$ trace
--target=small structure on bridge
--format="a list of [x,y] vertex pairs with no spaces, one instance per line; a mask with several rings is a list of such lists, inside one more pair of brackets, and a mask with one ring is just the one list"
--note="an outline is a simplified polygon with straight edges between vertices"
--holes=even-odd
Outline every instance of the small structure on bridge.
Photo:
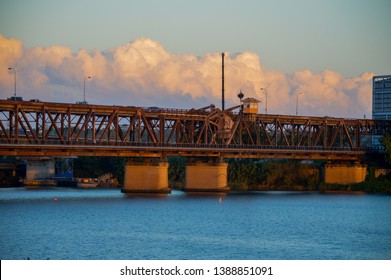
[[243,113],[248,114],[258,114],[258,103],[260,103],[260,101],[254,98],[247,98],[242,101],[243,103]]

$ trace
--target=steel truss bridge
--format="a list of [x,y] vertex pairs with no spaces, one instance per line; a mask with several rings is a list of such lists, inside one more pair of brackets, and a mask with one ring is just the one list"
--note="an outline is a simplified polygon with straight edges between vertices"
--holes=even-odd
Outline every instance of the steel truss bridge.
[[386,121],[363,119],[349,119],[326,117],[315,117],[282,115],[244,114],[239,105],[223,111],[213,105],[198,109],[183,110],[179,109],[162,109],[155,107],[112,106],[0,100],[0,155],[27,156],[104,156],[149,157],[163,158],[167,156],[205,157],[218,159],[227,158],[282,158],[344,160],[358,161],[368,150],[372,149],[372,136],[381,136],[386,132],[391,130],[391,121]]

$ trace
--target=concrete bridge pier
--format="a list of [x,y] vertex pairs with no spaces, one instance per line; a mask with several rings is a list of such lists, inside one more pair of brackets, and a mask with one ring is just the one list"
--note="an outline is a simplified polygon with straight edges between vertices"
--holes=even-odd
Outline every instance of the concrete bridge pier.
[[227,172],[228,164],[223,162],[196,162],[188,162],[185,169],[185,186],[182,191],[191,192],[197,192],[220,193],[227,193],[231,190],[227,185]]
[[322,167],[323,178],[325,183],[336,184],[351,184],[364,182],[367,172],[367,166],[363,164],[356,163],[352,164],[346,163],[327,163]]
[[55,160],[52,158],[42,158],[36,157],[38,158],[25,158],[27,164],[26,165],[26,179],[31,180],[44,179],[48,178],[55,177]]
[[20,181],[27,187],[42,186],[55,186],[56,182],[54,178],[56,174],[55,163],[55,159],[48,157],[28,157],[26,158],[19,158],[20,160],[24,160],[26,163],[26,178]]
[[130,160],[126,163],[125,170],[124,183],[124,187],[120,190],[124,193],[131,194],[167,194],[171,193],[171,189],[168,186],[168,169],[169,163],[162,161],[156,162],[145,160],[142,162],[138,162]]

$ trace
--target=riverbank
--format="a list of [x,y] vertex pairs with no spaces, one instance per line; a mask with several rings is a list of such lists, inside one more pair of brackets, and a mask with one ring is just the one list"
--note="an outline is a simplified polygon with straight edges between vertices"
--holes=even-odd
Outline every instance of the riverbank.
[[[332,184],[326,184],[322,182],[321,166],[323,162],[310,162],[295,160],[264,160],[242,159],[227,159],[228,167],[227,174],[228,186],[234,191],[246,192],[247,191],[312,191],[348,193],[358,192],[371,193],[391,193],[391,174],[380,175],[376,173],[379,165],[379,160],[369,163],[368,174],[365,182],[357,184],[344,185]],[[102,174],[113,174],[113,177],[118,178],[118,184],[123,185],[125,158],[81,157],[74,160],[74,173],[75,177],[84,178],[96,178]],[[173,189],[180,190],[184,188],[185,180],[186,159],[179,157],[168,158],[169,166],[168,172],[169,186]],[[0,178],[0,187],[8,186],[13,187],[20,186],[20,180],[23,172],[19,172],[13,173],[8,170],[4,169]]]
[[357,193],[361,192],[362,193],[385,194],[391,194],[391,180],[387,178],[379,178],[381,179],[370,181],[366,181],[361,183],[345,185],[331,184],[326,184],[322,183],[319,190],[325,192],[334,192]]

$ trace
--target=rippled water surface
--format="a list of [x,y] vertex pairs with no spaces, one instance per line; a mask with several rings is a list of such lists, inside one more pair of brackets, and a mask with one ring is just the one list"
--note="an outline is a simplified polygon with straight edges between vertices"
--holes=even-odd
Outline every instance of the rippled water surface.
[[170,195],[163,197],[126,197],[118,190],[56,188],[41,190],[19,189],[0,189],[0,259],[207,259],[391,259],[391,196],[377,195],[328,195],[316,193],[272,192],[250,193],[232,193],[223,197],[217,196],[194,196],[175,191]]

